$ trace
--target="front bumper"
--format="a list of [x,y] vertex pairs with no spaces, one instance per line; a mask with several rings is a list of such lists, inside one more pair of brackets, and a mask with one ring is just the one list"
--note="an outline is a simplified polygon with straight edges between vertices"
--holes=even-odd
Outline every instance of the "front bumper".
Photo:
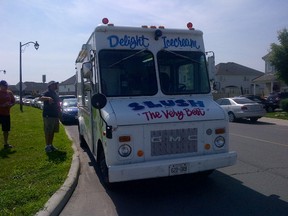
[[237,153],[233,151],[231,152],[218,154],[199,156],[187,158],[175,159],[157,161],[154,161],[139,163],[123,165],[111,166],[109,168],[109,182],[117,182],[133,180],[142,179],[170,176],[169,166],[173,165],[182,164],[187,164],[188,169],[186,174],[193,173],[220,168],[232,165],[236,163],[237,157]]

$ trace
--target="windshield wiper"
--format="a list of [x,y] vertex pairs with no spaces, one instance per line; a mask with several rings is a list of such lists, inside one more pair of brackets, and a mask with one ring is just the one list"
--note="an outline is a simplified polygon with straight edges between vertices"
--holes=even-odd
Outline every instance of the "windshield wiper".
[[135,53],[133,53],[133,54],[122,59],[110,65],[109,67],[112,67],[118,64],[131,58],[147,50],[148,49],[143,49]]
[[164,51],[172,54],[179,57],[190,60],[191,61],[196,63],[201,64],[201,62],[195,60],[188,57],[184,55],[182,55],[178,53],[168,50],[164,49],[160,50],[163,51]]

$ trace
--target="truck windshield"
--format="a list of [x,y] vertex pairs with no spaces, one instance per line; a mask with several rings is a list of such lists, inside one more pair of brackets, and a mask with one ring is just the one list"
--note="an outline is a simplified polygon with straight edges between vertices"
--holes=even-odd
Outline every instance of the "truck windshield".
[[109,97],[126,96],[149,96],[153,95],[157,93],[157,85],[155,68],[153,55],[150,51],[144,50],[103,50],[99,52],[100,73],[101,77],[101,87],[102,93]]
[[210,86],[209,82],[208,73],[206,69],[206,59],[204,53],[199,52],[175,51],[161,50],[157,55],[158,64],[161,89],[164,94],[172,95],[183,94],[204,94],[210,92]]

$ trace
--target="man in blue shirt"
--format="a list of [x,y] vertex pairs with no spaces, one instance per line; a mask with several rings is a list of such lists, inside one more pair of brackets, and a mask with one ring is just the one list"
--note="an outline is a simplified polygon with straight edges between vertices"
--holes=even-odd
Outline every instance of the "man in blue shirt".
[[48,90],[41,96],[40,100],[44,102],[43,113],[44,130],[45,136],[46,145],[45,150],[47,152],[51,152],[57,150],[53,145],[54,133],[58,133],[59,131],[60,106],[58,94],[55,92],[58,88],[58,82],[52,81],[48,83]]

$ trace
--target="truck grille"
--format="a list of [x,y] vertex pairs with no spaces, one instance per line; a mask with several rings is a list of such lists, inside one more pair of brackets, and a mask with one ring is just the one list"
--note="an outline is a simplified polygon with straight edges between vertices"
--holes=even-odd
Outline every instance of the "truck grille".
[[152,131],[150,132],[151,144],[151,155],[153,156],[168,155],[175,154],[188,153],[197,152],[197,128],[187,128],[183,129],[163,130]]

